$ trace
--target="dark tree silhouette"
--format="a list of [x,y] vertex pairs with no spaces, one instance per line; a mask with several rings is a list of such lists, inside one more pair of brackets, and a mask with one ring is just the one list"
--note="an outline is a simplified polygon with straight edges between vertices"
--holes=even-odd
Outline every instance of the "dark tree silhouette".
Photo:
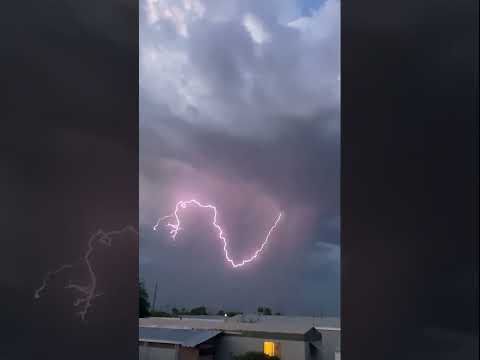
[[171,317],[171,313],[170,315],[168,312],[153,310],[151,311],[150,312],[150,316],[153,317]]
[[140,281],[139,284],[139,317],[142,318],[150,316],[150,312],[149,307],[150,309],[150,304],[148,298],[148,294],[146,290],[142,281]]
[[191,315],[208,315],[207,311],[205,306],[199,306],[201,307],[192,308],[189,313]]
[[240,355],[238,355],[234,356],[234,360],[279,360],[279,358],[275,356],[269,356],[261,352],[247,352],[247,353]]
[[217,315],[222,316],[228,315],[226,316],[231,317],[238,315],[243,313],[242,312],[232,311],[227,311],[221,310],[217,312]]
[[257,313],[259,314],[268,315],[272,315],[272,312],[270,308],[266,307],[258,307],[257,309]]

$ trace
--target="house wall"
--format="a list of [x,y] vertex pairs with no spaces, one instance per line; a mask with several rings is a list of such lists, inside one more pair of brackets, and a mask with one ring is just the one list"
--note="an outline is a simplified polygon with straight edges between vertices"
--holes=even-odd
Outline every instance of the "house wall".
[[340,348],[340,331],[336,330],[319,330],[322,335],[321,348],[322,357],[321,360],[336,360],[335,356],[335,352],[338,352]]
[[[264,341],[273,341],[280,345],[281,360],[337,360],[334,354],[340,350],[340,331],[336,330],[319,330],[322,336],[322,340],[314,342],[319,349],[316,354],[312,353],[309,347],[309,342],[297,340],[286,340],[255,337],[248,337],[228,334],[224,334],[218,338],[218,344],[216,348],[215,360],[232,360],[234,355],[238,355],[250,351],[254,351],[263,352],[263,347]],[[199,358],[198,353],[198,349],[189,349],[183,348],[179,349],[179,357],[176,357],[176,350],[173,345],[159,344],[149,344],[139,343],[139,360],[199,360],[208,359],[212,356],[206,356]]]
[[[308,343],[305,344],[306,349],[305,350],[306,354],[306,358],[310,360],[323,360],[323,356],[320,349],[318,347]],[[316,344],[321,344],[321,341],[317,341]]]
[[259,338],[230,335],[223,335],[219,341],[215,358],[217,360],[229,360],[233,359],[233,356],[245,353],[251,351],[263,352],[263,347],[264,341],[273,341],[280,344],[281,360],[310,360],[307,356],[306,348],[307,343],[303,341],[283,340],[273,340],[266,338]]
[[180,347],[179,350],[179,356],[178,360],[198,360],[199,358],[199,354],[198,349],[194,348],[186,348]]
[[154,344],[141,343],[139,346],[139,360],[177,360],[176,354],[176,350],[174,346],[165,346]]

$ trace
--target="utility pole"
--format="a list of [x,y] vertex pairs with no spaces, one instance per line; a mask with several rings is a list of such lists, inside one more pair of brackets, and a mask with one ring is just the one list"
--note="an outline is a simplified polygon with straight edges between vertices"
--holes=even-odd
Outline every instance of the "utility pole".
[[152,311],[155,311],[156,307],[156,303],[157,287],[158,283],[156,281],[155,283],[154,292],[152,304]]

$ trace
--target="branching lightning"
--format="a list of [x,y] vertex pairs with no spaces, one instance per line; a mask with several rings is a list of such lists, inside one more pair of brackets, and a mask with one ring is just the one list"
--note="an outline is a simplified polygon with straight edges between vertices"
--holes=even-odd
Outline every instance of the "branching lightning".
[[[85,265],[88,271],[89,279],[88,284],[84,285],[72,283],[71,282],[65,286],[65,289],[71,289],[81,294],[72,304],[76,307],[81,307],[77,314],[78,314],[82,320],[85,320],[89,309],[92,305],[92,300],[103,294],[97,292],[97,278],[91,261],[91,257],[95,248],[95,244],[101,244],[110,248],[114,236],[117,236],[125,232],[131,232],[137,235],[139,234],[132,226],[128,226],[122,229],[106,232],[100,229],[91,236],[88,242],[88,248],[84,255],[80,258],[80,262]],[[53,271],[48,272],[43,279],[42,285],[34,292],[34,298],[38,300],[41,296],[41,294],[47,287],[49,282],[54,276],[67,269],[74,267],[75,263],[70,264],[65,264]]]
[[169,222],[165,225],[170,229],[170,236],[175,240],[178,233],[181,229],[181,221],[179,212],[183,209],[185,209],[189,206],[194,206],[205,209],[210,209],[213,213],[212,225],[217,230],[219,239],[223,240],[223,249],[225,257],[225,260],[231,264],[233,268],[241,267],[255,260],[267,244],[273,231],[274,231],[282,217],[283,213],[279,213],[260,246],[251,256],[236,263],[230,256],[228,250],[228,242],[221,227],[217,222],[217,209],[214,205],[208,204],[202,204],[197,200],[194,199],[186,201],[179,201],[176,205],[173,213],[169,215],[159,218],[153,228],[155,232],[160,224],[160,223],[168,219],[174,219],[173,223]]
[[[120,230],[116,230],[108,232],[101,230],[96,231],[89,239],[87,249],[80,259],[72,263],[62,265],[52,271],[47,272],[42,281],[41,285],[34,293],[34,299],[39,299],[47,289],[48,285],[54,278],[58,274],[79,265],[85,266],[88,273],[88,282],[85,284],[81,284],[69,282],[64,288],[80,294],[73,302],[74,307],[79,307],[78,314],[81,320],[85,320],[92,305],[94,299],[102,295],[97,288],[97,277],[91,259],[97,243],[107,247],[111,246],[114,237],[126,232],[131,232],[138,236],[138,232],[131,226],[127,226]],[[188,201],[181,201],[176,204],[174,212],[172,214],[159,218],[153,229],[156,231],[160,223],[168,219],[174,219],[174,222],[169,222],[165,225],[170,229],[171,236],[174,240],[181,229],[182,231],[180,212],[190,206],[195,206],[203,209],[207,209],[211,210],[213,215],[212,222],[213,227],[217,230],[219,239],[223,240],[223,250],[225,255],[225,259],[234,268],[241,267],[255,260],[260,254],[268,243],[271,236],[283,216],[282,212],[277,216],[273,224],[268,231],[260,247],[249,257],[244,259],[237,263],[231,258],[228,249],[228,242],[221,227],[217,222],[217,209],[214,205],[208,204],[203,204],[193,199]]]

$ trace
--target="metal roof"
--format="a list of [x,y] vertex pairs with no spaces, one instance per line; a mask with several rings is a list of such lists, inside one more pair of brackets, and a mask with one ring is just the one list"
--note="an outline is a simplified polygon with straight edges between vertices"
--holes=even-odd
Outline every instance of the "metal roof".
[[168,328],[146,327],[139,326],[139,341],[179,345],[186,347],[195,347],[220,334],[221,331],[194,330],[190,329],[172,329]]
[[231,318],[220,319],[216,317],[206,318],[208,317],[196,318],[192,317],[186,318],[162,318],[158,317],[144,318],[139,319],[140,326],[144,326],[183,329],[188,329],[224,331],[249,331],[296,334],[305,334],[313,327],[319,330],[329,330],[340,331],[340,319],[334,318],[283,316],[253,316],[252,319],[240,316],[236,316]]

